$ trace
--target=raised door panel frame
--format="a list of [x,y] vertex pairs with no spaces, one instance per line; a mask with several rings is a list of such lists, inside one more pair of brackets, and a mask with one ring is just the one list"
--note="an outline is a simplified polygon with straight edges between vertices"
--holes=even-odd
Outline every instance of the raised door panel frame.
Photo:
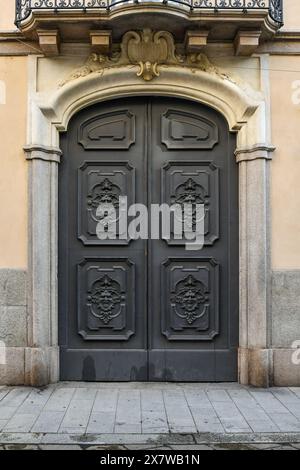
[[82,123],[78,131],[78,142],[86,150],[122,149],[127,150],[135,143],[135,115],[126,109],[113,111],[104,113],[91,118]]
[[130,259],[122,257],[87,257],[80,262],[77,267],[77,308],[78,334],[86,341],[128,341],[135,333],[135,265]]
[[161,302],[161,333],[170,341],[191,341],[195,342],[208,341],[212,341],[219,333],[219,291],[220,287],[219,278],[219,263],[212,257],[197,257],[192,258],[174,257],[170,257],[162,263],[161,268],[162,297]]
[[[220,169],[211,161],[203,161],[199,160],[183,160],[169,161],[161,168],[161,202],[171,205],[176,204],[182,205],[190,201],[191,196],[194,203],[203,204],[205,217],[204,224],[204,246],[213,245],[219,238],[220,211],[219,178]],[[165,241],[170,245],[185,245],[187,241],[183,238],[182,240],[173,238]]]
[[101,202],[112,204],[115,208],[117,215],[116,224],[118,230],[119,210],[126,210],[127,206],[123,208],[119,206],[119,196],[127,195],[127,202],[128,206],[135,203],[135,196],[136,180],[135,169],[128,161],[110,160],[101,160],[97,161],[85,161],[78,170],[78,189],[77,208],[78,230],[78,238],[84,245],[89,246],[124,245],[128,245],[131,241],[128,235],[124,238],[117,232],[117,238],[103,240],[96,235],[96,226],[98,222],[96,211],[98,206]]
[[218,128],[216,124],[205,117],[194,113],[171,108],[161,115],[161,140],[168,150],[180,149],[185,150],[192,149],[196,150],[211,149],[218,143],[219,137]]

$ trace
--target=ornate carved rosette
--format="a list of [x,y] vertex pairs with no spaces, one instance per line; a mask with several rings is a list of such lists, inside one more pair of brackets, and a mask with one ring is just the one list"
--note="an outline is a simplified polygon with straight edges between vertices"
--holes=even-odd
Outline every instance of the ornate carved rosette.
[[91,214],[94,220],[98,220],[96,212],[99,206],[101,205],[104,207],[110,205],[114,207],[115,211],[117,211],[119,207],[119,198],[121,194],[121,190],[119,186],[110,181],[109,178],[105,178],[101,183],[97,184],[92,188],[87,197],[87,209]]

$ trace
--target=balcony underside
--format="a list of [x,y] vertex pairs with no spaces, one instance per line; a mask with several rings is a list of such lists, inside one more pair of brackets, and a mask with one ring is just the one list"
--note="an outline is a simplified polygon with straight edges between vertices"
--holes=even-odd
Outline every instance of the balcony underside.
[[150,27],[159,30],[169,30],[178,41],[183,40],[186,29],[201,30],[208,30],[208,41],[233,41],[239,29],[261,30],[261,41],[273,35],[280,26],[280,23],[273,21],[270,16],[268,8],[260,9],[250,9],[246,11],[231,9],[215,11],[214,9],[196,9],[192,11],[183,5],[179,6],[161,4],[145,3],[141,4],[120,4],[115,6],[109,11],[103,8],[83,11],[84,10],[66,9],[55,11],[50,9],[32,10],[27,18],[17,24],[26,37],[37,40],[37,30],[43,29],[58,30],[61,41],[66,42],[89,41],[89,31],[100,29],[108,29],[112,31],[113,40],[117,42],[128,29],[141,29]]

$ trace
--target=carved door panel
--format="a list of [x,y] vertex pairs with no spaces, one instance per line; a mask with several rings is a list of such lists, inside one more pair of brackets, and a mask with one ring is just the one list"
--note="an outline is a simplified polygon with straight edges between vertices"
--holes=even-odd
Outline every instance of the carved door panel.
[[59,237],[59,300],[61,363],[61,378],[71,380],[147,380],[147,316],[146,312],[147,278],[145,253],[147,241],[123,239],[120,235],[116,240],[102,240],[97,237],[97,208],[101,202],[115,205],[117,217],[119,213],[119,196],[127,195],[129,206],[135,202],[147,204],[147,191],[145,187],[147,167],[146,140],[146,108],[144,100],[121,100],[95,106],[85,110],[74,117],[70,123],[68,132],[62,136],[63,161],[60,171],[59,200],[60,204]]
[[[59,190],[59,331],[61,354],[61,378],[65,380],[142,380],[227,381],[236,380],[238,308],[237,171],[233,157],[234,137],[230,135],[225,120],[214,111],[198,104],[170,98],[130,98],[94,106],[79,113],[70,122],[68,131],[61,140],[64,157],[60,169]],[[169,240],[131,240],[119,233],[116,240],[102,240],[97,237],[96,229],[98,221],[97,207],[103,202],[113,204],[119,218],[119,196],[127,195],[129,206],[135,202],[145,204],[149,208],[152,203],[182,204],[189,202],[205,204],[205,245],[201,251],[186,251],[185,240],[174,239],[172,231]]]
[[149,297],[150,326],[151,330],[149,344],[149,379],[173,381],[233,381],[237,379],[238,309],[238,243],[237,168],[233,157],[235,139],[229,132],[225,120],[213,110],[190,102],[183,102],[167,98],[151,100],[151,123],[150,190],[152,203],[182,204],[190,202],[204,204],[205,217],[204,222],[205,244],[200,251],[185,250],[186,240],[168,240],[153,240],[150,244],[149,266],[151,270],[151,289]]

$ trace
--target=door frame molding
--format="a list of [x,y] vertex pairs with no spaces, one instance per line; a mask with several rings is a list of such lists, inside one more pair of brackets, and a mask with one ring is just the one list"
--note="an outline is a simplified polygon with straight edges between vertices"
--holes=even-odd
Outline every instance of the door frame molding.
[[[67,130],[69,120],[77,112],[93,104],[112,99],[131,96],[156,95],[170,96],[199,102],[215,109],[226,118],[230,130],[237,133],[237,146],[235,157],[239,167],[239,284],[240,294],[239,317],[239,383],[261,386],[269,386],[272,375],[272,353],[269,342],[270,281],[271,277],[270,258],[269,178],[270,162],[274,148],[268,141],[269,116],[267,103],[263,95],[226,77],[210,72],[173,66],[164,67],[164,73],[151,82],[142,81],[133,73],[137,67],[120,66],[109,69],[101,76],[96,73],[69,82],[61,88],[46,93],[36,92],[36,78],[32,82],[29,95],[27,144],[24,148],[29,165],[28,187],[29,191],[28,218],[29,235],[28,248],[28,345],[25,349],[25,383],[37,386],[59,381],[58,310],[57,281],[58,241],[58,167],[61,155],[59,144],[60,132]],[[30,57],[30,77],[37,77],[37,67],[38,57]]]

